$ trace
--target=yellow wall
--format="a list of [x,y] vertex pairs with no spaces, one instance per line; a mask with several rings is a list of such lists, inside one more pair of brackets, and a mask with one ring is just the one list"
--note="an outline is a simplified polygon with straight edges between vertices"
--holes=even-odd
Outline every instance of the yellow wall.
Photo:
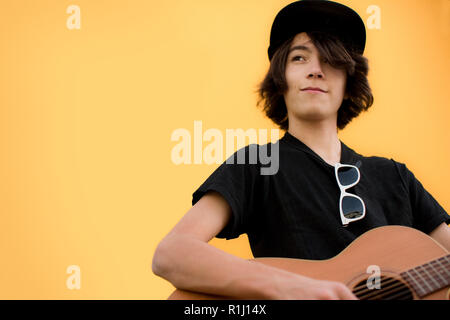
[[[0,216],[0,299],[165,299],[174,288],[151,273],[151,261],[156,245],[191,206],[192,193],[218,165],[175,165],[171,160],[171,151],[176,142],[171,141],[172,131],[184,127],[192,133],[194,120],[202,120],[203,129],[216,128],[224,132],[226,128],[276,128],[256,107],[255,89],[269,66],[266,53],[271,23],[276,13],[290,1],[258,0],[195,0],[151,1],[83,0],[61,1],[8,0],[0,2],[0,84]],[[381,29],[369,29],[366,55],[371,63],[370,80],[375,98],[374,106],[340,133],[341,140],[361,154],[391,157],[406,164],[444,208],[450,209],[449,185],[450,177],[449,121],[450,63],[450,0],[353,0],[340,2],[351,6],[366,20],[372,15],[365,11],[372,3],[381,7]],[[245,258],[252,257],[245,236],[234,241],[212,240],[213,245]],[[70,264],[80,266],[82,288],[70,290],[66,284],[69,274],[65,271]],[[68,29],[67,20],[74,14],[65,12],[70,4],[80,7],[80,29]]]

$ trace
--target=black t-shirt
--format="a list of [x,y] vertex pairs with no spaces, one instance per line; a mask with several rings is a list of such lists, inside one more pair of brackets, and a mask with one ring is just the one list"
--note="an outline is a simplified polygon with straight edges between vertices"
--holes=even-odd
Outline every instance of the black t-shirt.
[[[264,145],[271,156],[278,146],[279,164],[277,174],[263,175],[260,168],[269,166],[263,161],[249,161],[250,147],[259,149],[263,146],[256,144],[249,145],[236,152],[210,175],[207,179],[193,194],[193,205],[208,191],[213,190],[219,192],[229,204],[232,210],[232,217],[227,225],[216,237],[220,238],[233,239],[247,232],[253,257],[278,257],[322,260],[334,257],[360,235],[373,228],[388,225],[400,225],[412,227],[428,234],[443,222],[450,223],[450,216],[424,188],[405,164],[381,157],[365,157],[352,150],[341,141],[341,164],[351,164],[359,167],[361,175],[359,183],[346,191],[362,198],[366,207],[366,215],[362,220],[351,222],[347,227],[343,226],[340,218],[339,207],[340,190],[336,180],[334,167],[326,162],[304,143],[286,131],[285,135],[274,144],[270,143]],[[236,154],[245,151],[245,163],[236,159]],[[235,158],[234,164],[228,164],[230,158]]]

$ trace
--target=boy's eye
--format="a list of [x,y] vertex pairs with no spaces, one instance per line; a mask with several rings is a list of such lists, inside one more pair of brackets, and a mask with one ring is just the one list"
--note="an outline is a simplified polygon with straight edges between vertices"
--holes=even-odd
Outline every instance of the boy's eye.
[[[302,61],[299,59],[303,59],[304,62],[306,60],[304,56],[294,56],[292,59],[292,61]],[[322,61],[322,62],[326,64],[328,64],[329,63],[327,59],[324,58],[320,60]]]
[[292,61],[296,61],[300,59],[300,58],[304,60],[305,60],[303,56],[294,56],[292,59]]

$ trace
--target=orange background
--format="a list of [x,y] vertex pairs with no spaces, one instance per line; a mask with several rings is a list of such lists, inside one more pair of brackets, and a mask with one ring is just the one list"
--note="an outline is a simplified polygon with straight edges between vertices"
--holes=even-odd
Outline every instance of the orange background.
[[[171,141],[171,132],[184,127],[193,134],[193,120],[202,120],[204,131],[215,127],[225,134],[225,128],[276,128],[257,108],[255,90],[268,68],[267,48],[271,24],[277,12],[291,1],[257,0],[229,0],[123,1],[105,0],[1,1],[0,120],[0,216],[0,299],[164,299],[174,290],[170,284],[152,274],[151,262],[156,245],[191,206],[192,193],[219,165],[174,165],[171,160],[171,150],[177,143]],[[371,15],[365,11],[370,4],[381,8],[381,30],[367,30],[368,39],[366,53],[371,65],[369,78],[375,98],[374,106],[349,125],[340,135],[340,139],[361,154],[382,156],[406,163],[425,187],[448,212],[450,208],[449,186],[450,176],[449,122],[450,62],[450,0],[354,0],[340,2],[354,8],[366,22]],[[246,236],[233,241],[213,239],[213,245],[244,258],[251,258]],[[69,30],[66,26],[68,5],[79,5],[81,12],[81,29]],[[81,289],[68,290],[66,268],[75,264],[81,269]]]

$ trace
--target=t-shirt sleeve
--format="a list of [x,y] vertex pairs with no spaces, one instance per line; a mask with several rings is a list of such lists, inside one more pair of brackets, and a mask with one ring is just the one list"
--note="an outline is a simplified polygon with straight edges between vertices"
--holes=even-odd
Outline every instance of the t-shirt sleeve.
[[[249,145],[237,151],[232,155],[215,170],[193,194],[192,205],[198,202],[204,194],[210,191],[215,191],[221,194],[231,207],[232,216],[225,228],[215,237],[220,238],[233,239],[239,237],[242,233],[247,233],[252,215],[255,210],[255,199],[257,199],[259,170],[258,165],[249,163]],[[237,152],[245,152],[245,162],[238,160]],[[231,164],[230,159],[234,159]]]
[[401,177],[408,192],[412,210],[413,218],[413,227],[427,234],[431,232],[442,223],[450,224],[450,216],[429,192],[424,188],[422,184],[408,168],[404,163],[396,163]]

